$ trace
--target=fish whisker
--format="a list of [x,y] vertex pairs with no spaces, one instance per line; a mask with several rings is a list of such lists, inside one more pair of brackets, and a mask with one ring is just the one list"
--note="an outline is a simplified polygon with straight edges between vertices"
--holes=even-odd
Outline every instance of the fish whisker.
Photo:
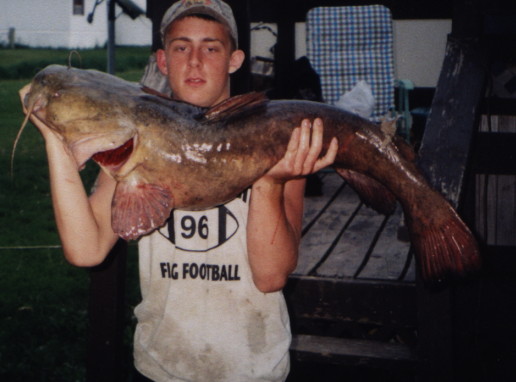
[[29,119],[31,115],[32,114],[37,102],[35,100],[29,107],[29,108],[20,128],[15,139],[11,153],[10,164],[10,172],[11,178],[13,177],[14,173],[14,157],[18,142],[25,127],[28,123]]

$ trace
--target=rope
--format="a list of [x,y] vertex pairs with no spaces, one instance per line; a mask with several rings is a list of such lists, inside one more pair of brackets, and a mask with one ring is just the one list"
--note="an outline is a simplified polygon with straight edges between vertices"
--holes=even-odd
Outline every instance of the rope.
[[34,246],[0,246],[0,250],[15,250],[40,249],[58,249],[63,247],[60,245],[36,245]]

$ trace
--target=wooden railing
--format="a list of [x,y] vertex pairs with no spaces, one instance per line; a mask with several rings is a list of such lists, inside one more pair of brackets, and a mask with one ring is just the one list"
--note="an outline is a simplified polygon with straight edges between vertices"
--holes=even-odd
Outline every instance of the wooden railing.
[[[455,31],[449,40],[445,59],[426,128],[420,152],[421,166],[433,184],[445,194],[466,218],[471,217],[471,198],[468,188],[468,174],[471,146],[478,119],[479,110],[485,78],[485,53],[481,40],[463,32],[467,27]],[[126,244],[120,241],[105,263],[91,271],[90,334],[88,353],[87,378],[88,382],[122,381],[127,371],[120,368],[123,355],[122,340],[123,325],[121,319],[122,309],[124,302],[124,284],[126,255]],[[429,290],[418,283],[413,290],[401,288],[400,295],[416,295],[415,318],[418,334],[418,344],[415,357],[404,355],[402,359],[416,363],[416,371],[421,381],[453,381],[454,367],[453,321],[455,288],[445,288],[441,290]],[[290,53],[293,45],[291,30],[294,20],[282,20],[277,49],[288,45]],[[250,3],[241,1],[237,13],[243,14],[244,19],[249,23]],[[279,58],[276,73],[281,74],[290,63],[290,58]],[[396,304],[401,310],[392,314],[400,319],[405,318],[402,311],[408,308],[402,304]],[[300,11],[300,3],[296,2],[296,13]],[[338,3],[350,5],[346,0]],[[287,32],[281,33],[286,24]],[[301,2],[312,5],[312,1]],[[374,300],[368,300],[372,305]]]
[[[482,42],[478,39],[449,37],[446,55],[429,116],[420,152],[420,165],[435,188],[441,191],[472,225],[471,213],[475,209],[468,195],[472,190],[465,189],[469,182],[467,179],[473,138],[477,128],[486,77],[486,53]],[[454,381],[453,306],[454,287],[436,291],[418,285],[418,356],[420,380],[431,381]]]

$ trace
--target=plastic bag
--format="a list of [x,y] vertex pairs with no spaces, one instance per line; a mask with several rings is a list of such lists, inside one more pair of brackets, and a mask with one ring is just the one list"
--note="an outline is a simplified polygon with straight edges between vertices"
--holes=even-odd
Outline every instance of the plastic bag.
[[370,86],[364,80],[360,80],[351,90],[343,94],[335,104],[337,106],[343,109],[356,114],[364,118],[368,118],[372,115],[375,105],[375,100]]

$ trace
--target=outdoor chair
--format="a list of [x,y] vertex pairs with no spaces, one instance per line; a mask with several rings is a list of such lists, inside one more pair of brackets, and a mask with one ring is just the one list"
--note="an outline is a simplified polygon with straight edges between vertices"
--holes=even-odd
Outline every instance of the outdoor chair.
[[399,97],[397,113],[399,117],[398,124],[398,132],[408,140],[410,136],[411,117],[408,102],[408,91],[414,87],[410,80],[396,81],[394,73],[393,38],[392,16],[389,9],[381,5],[360,6],[316,7],[307,12],[307,55],[312,66],[320,78],[324,103],[335,104],[344,93],[350,91],[360,80],[364,80],[371,88],[375,101],[375,106],[370,119],[376,123],[395,112],[395,87],[398,87]]

